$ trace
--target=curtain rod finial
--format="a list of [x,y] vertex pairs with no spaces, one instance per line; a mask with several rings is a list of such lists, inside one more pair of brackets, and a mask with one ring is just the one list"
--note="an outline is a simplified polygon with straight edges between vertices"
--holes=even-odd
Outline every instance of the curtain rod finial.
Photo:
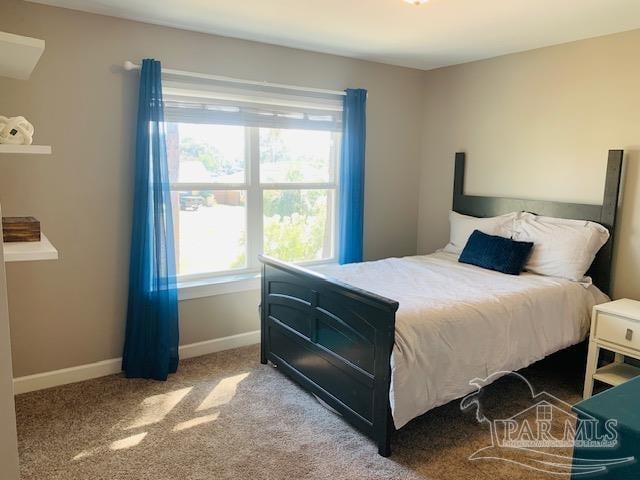
[[129,61],[125,61],[124,64],[124,69],[128,71],[130,71],[136,69],[137,67],[133,62]]

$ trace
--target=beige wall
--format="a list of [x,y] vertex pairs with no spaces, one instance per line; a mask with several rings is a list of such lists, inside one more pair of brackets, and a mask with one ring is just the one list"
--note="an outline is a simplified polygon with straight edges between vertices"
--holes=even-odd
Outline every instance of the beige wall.
[[[155,26],[11,0],[3,0],[0,30],[46,39],[46,51],[29,82],[0,79],[0,111],[5,115],[24,115],[36,125],[36,142],[53,145],[53,156],[12,158],[0,161],[0,199],[7,215],[29,214],[40,218],[45,232],[60,251],[61,261],[8,265],[8,272],[14,376],[20,376],[120,357],[125,319],[132,183],[132,158],[137,82],[135,73],[124,73],[120,66],[124,60],[154,57],[173,68],[332,89],[360,87],[369,89],[366,196],[365,255],[370,258],[416,253],[418,186],[422,104],[423,72],[407,69]],[[258,329],[256,291],[181,302],[182,343],[190,343]]]
[[467,189],[469,193],[592,203],[601,203],[608,149],[624,148],[626,165],[624,201],[618,233],[615,264],[614,295],[640,298],[640,189],[640,61],[640,30],[593,39],[426,72],[426,87],[418,246],[419,252],[430,252],[444,245],[448,237],[447,214],[451,204],[454,151],[466,151],[468,155]]

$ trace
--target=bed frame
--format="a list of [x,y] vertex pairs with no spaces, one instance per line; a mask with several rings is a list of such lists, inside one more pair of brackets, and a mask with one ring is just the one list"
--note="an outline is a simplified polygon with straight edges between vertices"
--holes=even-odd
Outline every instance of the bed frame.
[[[390,360],[395,335],[395,316],[399,303],[371,293],[295,265],[260,255],[263,265],[261,307],[261,363],[270,362],[297,383],[334,409],[347,421],[375,441],[380,455],[389,457],[391,436],[395,429],[390,409],[389,392],[391,375]],[[456,153],[453,201],[453,211],[479,217],[490,217],[514,211],[526,211],[547,216],[589,220],[603,224],[612,236],[598,254],[589,272],[598,287],[606,293],[610,291],[612,259],[623,155],[621,150],[609,151],[603,205],[593,205],[464,195],[465,153]]]

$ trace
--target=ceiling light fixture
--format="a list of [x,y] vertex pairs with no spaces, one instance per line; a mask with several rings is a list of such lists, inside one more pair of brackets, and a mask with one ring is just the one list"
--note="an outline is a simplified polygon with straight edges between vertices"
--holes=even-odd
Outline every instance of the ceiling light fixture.
[[405,2],[410,4],[418,6],[422,4],[426,3],[430,0],[405,0]]

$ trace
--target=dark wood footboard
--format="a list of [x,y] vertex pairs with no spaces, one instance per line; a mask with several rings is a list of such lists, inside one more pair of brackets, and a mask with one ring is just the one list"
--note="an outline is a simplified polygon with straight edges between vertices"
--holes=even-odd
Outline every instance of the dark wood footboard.
[[337,411],[350,423],[376,441],[380,455],[390,456],[390,436],[394,429],[389,405],[390,371],[390,359],[394,341],[395,319],[398,303],[291,264],[261,255],[260,260],[263,264],[261,310],[261,362],[265,364],[270,361],[298,384],[317,396]]

